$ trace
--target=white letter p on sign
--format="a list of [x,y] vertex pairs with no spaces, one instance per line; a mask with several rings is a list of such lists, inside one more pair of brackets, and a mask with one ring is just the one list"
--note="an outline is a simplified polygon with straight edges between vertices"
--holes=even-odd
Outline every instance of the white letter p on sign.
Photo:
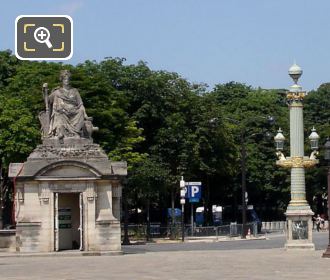
[[191,196],[194,197],[195,197],[195,194],[199,192],[199,186],[192,186],[191,191]]

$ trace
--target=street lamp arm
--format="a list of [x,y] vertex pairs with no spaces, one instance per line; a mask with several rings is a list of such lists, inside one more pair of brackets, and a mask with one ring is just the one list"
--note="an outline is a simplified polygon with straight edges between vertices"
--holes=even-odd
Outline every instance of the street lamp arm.
[[286,158],[284,154],[280,151],[277,151],[276,154],[279,160],[286,160]]
[[312,151],[312,152],[309,158],[312,160],[316,160],[318,155],[319,155],[319,152],[316,150]]

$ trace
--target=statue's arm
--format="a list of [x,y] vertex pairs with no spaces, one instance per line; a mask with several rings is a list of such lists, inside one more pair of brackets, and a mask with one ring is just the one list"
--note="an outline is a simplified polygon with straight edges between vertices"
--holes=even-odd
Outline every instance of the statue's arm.
[[78,108],[79,108],[84,105],[83,104],[83,103],[80,95],[78,90],[76,89],[74,89],[76,97],[76,100]]
[[59,87],[57,87],[53,89],[51,93],[48,97],[49,108],[50,112],[50,116],[52,116],[54,108],[53,108],[55,96],[57,93]]
[[54,88],[48,98],[49,102],[49,104],[53,104],[55,95],[57,90],[57,88],[55,88],[55,90]]
[[80,95],[78,90],[77,89],[73,89],[76,91],[76,95],[77,107],[82,109],[84,114],[84,119],[87,120],[91,120],[92,118],[87,116],[86,111],[84,106]]

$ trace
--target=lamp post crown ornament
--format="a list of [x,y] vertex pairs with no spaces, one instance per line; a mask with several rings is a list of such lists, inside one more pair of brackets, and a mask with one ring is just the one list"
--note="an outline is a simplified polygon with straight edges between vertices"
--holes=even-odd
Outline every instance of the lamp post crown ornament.
[[290,77],[292,78],[295,84],[297,84],[298,80],[301,76],[303,72],[300,66],[298,66],[294,61],[294,64],[290,67],[288,72],[289,72]]
[[304,91],[302,91],[302,88],[299,84],[298,86],[298,81],[301,76],[303,72],[303,71],[300,66],[299,66],[295,63],[289,68],[288,72],[290,77],[293,79],[294,83],[290,88],[290,89],[287,94],[287,98],[289,102],[296,101],[302,101],[305,96],[306,95]]

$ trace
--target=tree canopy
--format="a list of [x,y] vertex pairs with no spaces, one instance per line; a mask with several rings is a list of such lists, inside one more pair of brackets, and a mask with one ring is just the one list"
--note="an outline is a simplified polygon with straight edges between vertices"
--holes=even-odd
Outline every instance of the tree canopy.
[[[94,135],[94,141],[100,144],[112,160],[126,160],[130,169],[126,189],[132,207],[144,207],[146,199],[152,199],[156,207],[170,207],[171,196],[178,197],[180,175],[187,181],[201,180],[204,187],[202,204],[209,208],[212,204],[223,205],[239,205],[241,197],[240,162],[241,137],[243,130],[247,151],[247,185],[249,204],[253,204],[263,219],[282,218],[289,199],[289,183],[288,172],[277,167],[273,137],[279,126],[283,129],[288,137],[288,109],[281,89],[264,90],[236,82],[216,85],[211,91],[203,84],[191,83],[176,73],[151,70],[144,61],[129,66],[123,58],[106,58],[100,62],[86,61],[75,66],[58,63],[19,61],[8,51],[1,51],[0,56],[0,154],[5,168],[11,162],[23,162],[40,141],[40,130],[38,114],[44,107],[41,90],[42,84],[47,82],[52,89],[59,84],[58,76],[61,69],[69,69],[72,73],[72,85],[79,89],[88,115],[93,117],[93,124],[99,127],[99,131]],[[323,84],[316,90],[310,92],[305,101],[305,111],[306,137],[313,124],[317,128],[323,141],[330,133],[329,120],[330,84]],[[324,211],[313,199],[324,192],[325,180],[324,168],[316,168],[307,174],[307,187],[308,199],[318,212]],[[276,125],[267,122],[267,116],[274,116]]]

